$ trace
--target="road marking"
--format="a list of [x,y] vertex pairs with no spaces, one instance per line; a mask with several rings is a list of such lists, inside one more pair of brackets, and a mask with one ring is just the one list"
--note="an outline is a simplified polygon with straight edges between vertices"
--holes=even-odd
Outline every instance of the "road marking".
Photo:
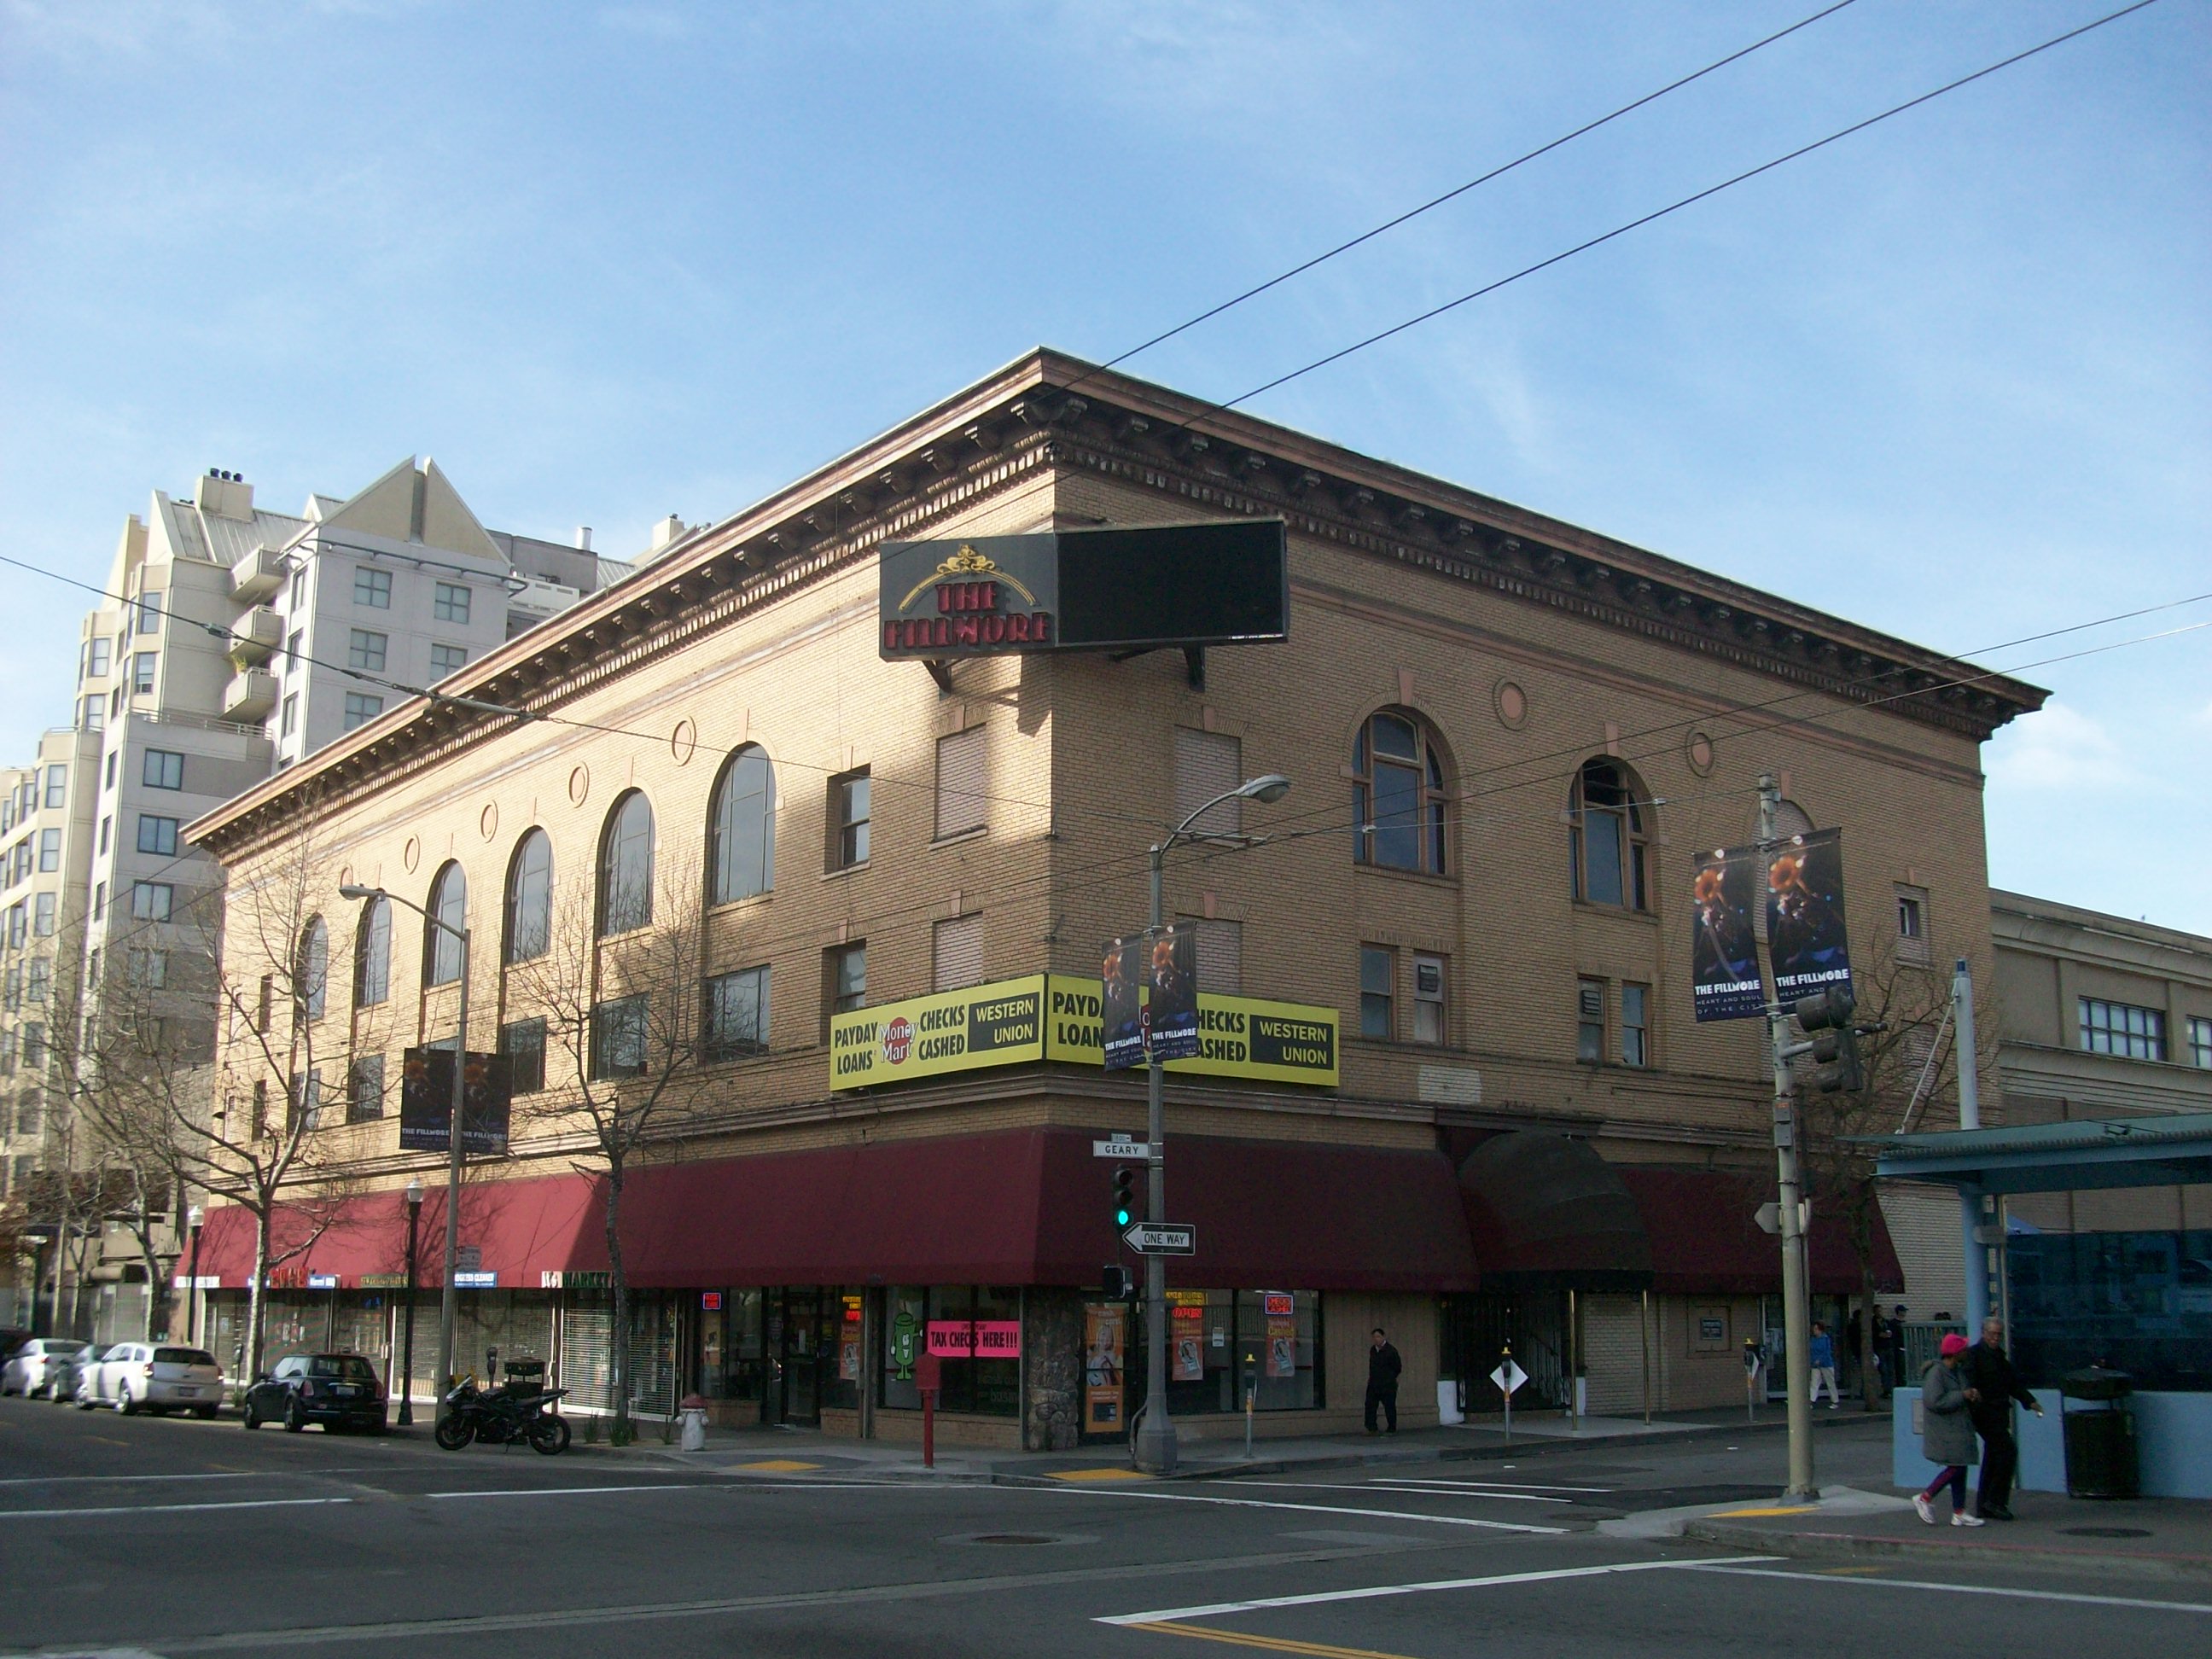
[[661,1492],[710,1489],[749,1490],[752,1483],[662,1481],[654,1483],[592,1486],[515,1489],[460,1489],[425,1492],[415,1496],[428,1499],[462,1499],[551,1497],[642,1492]]
[[1053,1473],[1048,1478],[1064,1482],[1103,1482],[1152,1480],[1152,1476],[1142,1471],[1115,1467],[1109,1467]]
[[1145,1630],[1220,1643],[1332,1659],[1411,1659],[1408,1656],[1387,1654],[1379,1650],[1358,1649],[1221,1630],[1169,1621],[1139,1626]]
[[1093,1622],[1118,1626],[1142,1626],[1257,1611],[1427,1593],[1533,1583],[1642,1571],[1671,1571],[1705,1566],[1718,1567],[1738,1560],[1781,1559],[1778,1557],[1733,1557],[1688,1561],[1644,1561],[1368,1587],[1334,1591],[1216,1603],[1097,1618]]
[[1297,1511],[1420,1522],[1425,1523],[1547,1535],[1564,1534],[1569,1528],[1471,1517],[1337,1505],[1215,1497],[1193,1493],[1077,1487],[1069,1490],[1091,1492],[1100,1496]]
[[1796,1505],[1745,1508],[1711,1512],[1706,1518],[1763,1517],[1801,1515],[1818,1512],[1819,1505]]
[[1401,1492],[1408,1495],[1427,1495],[1485,1498],[1504,1501],[1517,1501],[1565,1504],[1571,1504],[1570,1499],[1530,1494],[1445,1490],[1425,1486],[1411,1487],[1378,1482],[1277,1481],[1231,1478],[1209,1480],[1206,1484],[1281,1489]]
[[787,1459],[772,1459],[732,1466],[736,1468],[764,1472],[789,1474],[817,1471],[824,1467],[818,1463]]
[[1378,1478],[1407,1484],[1441,1486],[1462,1486],[1540,1492],[1569,1492],[1597,1494],[1613,1492],[1615,1488],[1522,1482],[1488,1481],[1439,1478],[1386,1475]]
[[1940,1582],[1880,1577],[1840,1577],[1821,1573],[1737,1566],[1717,1562],[1679,1563],[1699,1571],[1839,1585],[1907,1588],[1938,1592],[2212,1615],[2212,1603],[2194,1603]]
[[244,1470],[219,1473],[201,1473],[86,1476],[21,1477],[0,1479],[0,1486],[196,1481],[264,1478],[281,1479],[387,1472],[380,1467],[377,1468],[337,1468],[276,1469],[263,1471]]
[[38,1510],[0,1510],[0,1520],[209,1511],[354,1504],[357,1500],[345,1497],[247,1500],[192,1504],[58,1508]]

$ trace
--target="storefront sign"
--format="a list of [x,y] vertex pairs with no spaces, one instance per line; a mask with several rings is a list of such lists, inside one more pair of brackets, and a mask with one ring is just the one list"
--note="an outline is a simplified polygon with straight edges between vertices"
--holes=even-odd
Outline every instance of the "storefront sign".
[[499,1276],[495,1271],[457,1271],[453,1277],[456,1288],[476,1289],[496,1288]]
[[703,1312],[720,1312],[723,1307],[723,1297],[721,1292],[717,1291],[708,1291],[701,1292],[701,1306]]
[[941,1358],[1018,1358],[1021,1346],[1021,1326],[1019,1321],[979,1321],[946,1320],[928,1322],[927,1331],[927,1352]]
[[340,1276],[335,1273],[311,1273],[307,1275],[307,1285],[310,1290],[336,1290],[339,1288]]
[[364,1289],[403,1289],[407,1287],[408,1282],[405,1273],[366,1273],[357,1276],[356,1282],[358,1287]]
[[1059,546],[1056,536],[1046,534],[983,538],[956,542],[894,542],[884,544],[879,560],[879,614],[882,657],[938,659],[1043,650],[1057,644]]
[[221,1278],[216,1275],[201,1275],[196,1279],[187,1275],[179,1275],[175,1278],[173,1288],[179,1291],[206,1290],[221,1288]]
[[1263,1314],[1269,1319],[1292,1317],[1294,1313],[1294,1296],[1292,1292],[1262,1292]]
[[[1169,1072],[1332,1086],[1338,1083],[1338,1011],[1333,1008],[1207,993],[1201,988],[1196,998],[1197,1052],[1194,1057],[1167,1062]],[[1096,985],[1056,975],[1048,977],[1046,1059],[1071,1064],[1103,1066],[1103,999]]]
[[1127,1308],[1121,1304],[1087,1304],[1085,1316],[1084,1432],[1094,1434],[1117,1432],[1124,1419],[1126,1350],[1127,1326]]

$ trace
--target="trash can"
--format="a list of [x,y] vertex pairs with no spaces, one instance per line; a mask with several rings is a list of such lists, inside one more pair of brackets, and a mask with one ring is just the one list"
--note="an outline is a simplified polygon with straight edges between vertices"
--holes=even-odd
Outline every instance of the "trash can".
[[685,1396],[679,1404],[680,1430],[680,1449],[688,1453],[704,1449],[708,1402],[703,1397],[693,1393]]
[[2132,1378],[2125,1373],[2094,1364],[2064,1375],[2061,1386],[2066,1481],[2069,1496],[2078,1498],[2131,1498],[2139,1495],[2139,1468],[2135,1420],[2128,1401],[2133,1389]]

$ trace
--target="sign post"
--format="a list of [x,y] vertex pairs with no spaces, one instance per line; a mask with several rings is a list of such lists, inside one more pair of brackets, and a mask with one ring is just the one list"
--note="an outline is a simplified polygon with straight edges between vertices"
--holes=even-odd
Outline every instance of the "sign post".
[[1527,1380],[1527,1375],[1512,1358],[1509,1343],[1504,1347],[1500,1364],[1490,1373],[1491,1378],[1498,1388],[1504,1398],[1504,1419],[1505,1440],[1510,1445],[1512,1429],[1512,1396]]
[[933,1426],[934,1411],[941,1384],[941,1359],[937,1354],[925,1351],[915,1357],[914,1365],[915,1375],[923,1407],[922,1430],[923,1463],[925,1468],[933,1468]]

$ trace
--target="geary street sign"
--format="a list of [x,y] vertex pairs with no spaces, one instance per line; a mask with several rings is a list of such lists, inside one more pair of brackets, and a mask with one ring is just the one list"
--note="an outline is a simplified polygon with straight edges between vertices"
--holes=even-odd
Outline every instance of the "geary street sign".
[[1151,1143],[1116,1138],[1092,1141],[1093,1157],[1134,1161],[1150,1159]]
[[1194,1255],[1196,1247],[1194,1225],[1145,1223],[1139,1222],[1131,1226],[1121,1234],[1123,1243],[1133,1251],[1140,1255]]

